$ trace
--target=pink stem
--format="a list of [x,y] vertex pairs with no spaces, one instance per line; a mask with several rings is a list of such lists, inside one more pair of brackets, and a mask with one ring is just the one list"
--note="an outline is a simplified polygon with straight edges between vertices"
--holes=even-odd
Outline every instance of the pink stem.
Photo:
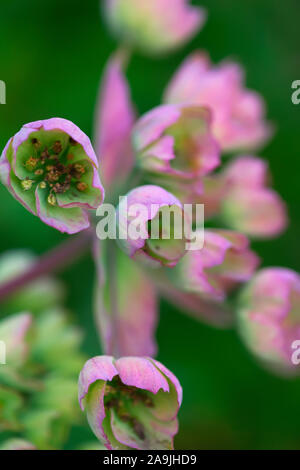
[[90,230],[86,230],[79,235],[64,242],[39,258],[29,269],[13,279],[8,281],[0,286],[0,302],[1,302],[13,294],[18,290],[24,287],[30,283],[41,277],[60,270],[70,264],[71,264],[83,254],[89,247],[91,243],[92,233]]

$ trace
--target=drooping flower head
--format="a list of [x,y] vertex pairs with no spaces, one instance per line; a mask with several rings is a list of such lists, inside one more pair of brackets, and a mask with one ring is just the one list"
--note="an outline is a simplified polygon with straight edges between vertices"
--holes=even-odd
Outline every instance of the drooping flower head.
[[166,266],[173,267],[186,252],[186,245],[189,235],[189,222],[184,213],[182,205],[178,199],[166,190],[158,186],[150,185],[145,185],[134,189],[127,194],[121,201],[118,207],[118,213],[119,235],[118,241],[122,249],[133,259],[143,261],[154,266]]
[[173,438],[178,429],[177,414],[182,401],[182,390],[178,380],[171,372],[160,363],[150,358],[125,357],[118,359],[108,356],[99,356],[91,359],[86,363],[80,374],[79,381],[79,401],[82,409],[86,412],[88,421],[93,431],[98,438],[110,450],[124,450],[131,449],[146,450],[173,449]]
[[264,363],[279,373],[300,373],[292,360],[293,352],[293,343],[300,339],[300,276],[292,270],[281,268],[269,268],[258,272],[251,282],[244,290],[241,295],[238,319],[240,332],[248,348]]
[[131,45],[149,54],[159,54],[164,53],[176,48],[185,42],[201,28],[206,18],[206,12],[201,8],[193,7],[188,4],[188,0],[105,0],[104,3],[106,17],[109,25],[117,37],[127,44]]
[[180,261],[176,267],[170,274],[175,283],[181,290],[200,295],[205,298],[217,301],[224,301],[227,293],[240,283],[248,281],[253,275],[258,265],[259,260],[255,253],[250,250],[248,239],[240,233],[223,230],[217,230],[207,229],[205,233],[204,246],[202,250],[188,252],[184,258]]
[[193,183],[201,186],[200,178],[214,170],[220,164],[220,154],[219,147],[211,132],[211,115],[207,108],[196,106],[180,106],[167,105],[158,107],[144,115],[136,124],[133,130],[133,145],[137,154],[138,164],[145,170],[156,175],[178,182]]
[[189,56],[175,75],[166,92],[165,103],[176,103],[195,104],[209,107],[213,114],[213,132],[223,150],[227,151],[256,148],[264,143],[271,133],[271,129],[265,120],[265,111],[263,99],[256,93],[245,88],[243,72],[239,64],[226,62],[214,68],[206,55],[198,52]]
[[90,226],[86,209],[96,209],[103,200],[104,192],[98,173],[98,161],[88,137],[75,125],[71,122],[60,118],[55,118],[24,125],[20,131],[8,141],[0,160],[0,176],[1,180],[18,201],[33,214],[38,216],[45,223],[63,232],[73,234]]

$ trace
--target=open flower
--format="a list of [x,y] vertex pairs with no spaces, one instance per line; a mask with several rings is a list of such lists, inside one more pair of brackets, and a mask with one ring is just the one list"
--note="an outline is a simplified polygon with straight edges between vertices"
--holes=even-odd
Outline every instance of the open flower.
[[157,361],[149,358],[125,357],[118,359],[108,356],[98,356],[88,361],[81,371],[79,379],[79,401],[82,409],[86,412],[88,421],[93,431],[100,441],[110,450],[125,450],[129,449],[148,450],[173,449],[173,438],[178,429],[177,414],[182,401],[182,390],[178,380],[170,371]]
[[60,231],[72,234],[89,227],[87,209],[96,209],[103,200],[104,192],[98,173],[98,162],[88,137],[75,125],[71,122],[60,118],[54,118],[24,125],[20,131],[7,143],[0,160],[0,174],[1,180],[18,201],[33,214],[38,216],[45,223]]
[[271,133],[271,128],[265,121],[265,112],[263,99],[256,93],[245,88],[243,72],[239,64],[225,62],[214,68],[205,54],[198,52],[189,56],[175,75],[166,92],[165,103],[176,103],[195,104],[209,107],[213,113],[213,132],[224,151],[256,148],[265,142]]
[[160,54],[176,48],[185,42],[201,28],[206,18],[206,12],[201,8],[193,7],[188,4],[188,0],[105,0],[104,3],[106,17],[109,24],[114,33],[126,43],[140,49],[146,53],[155,54]]
[[184,213],[182,205],[178,199],[166,190],[158,186],[150,185],[145,185],[134,189],[125,196],[121,201],[118,207],[118,218],[119,234],[118,241],[122,249],[133,259],[143,261],[154,266],[166,266],[173,267],[186,252],[186,245],[189,235],[190,226],[189,222]]
[[281,268],[269,268],[258,272],[251,282],[244,290],[241,295],[238,319],[240,332],[247,346],[261,361],[279,373],[299,373],[292,360],[293,352],[293,342],[300,340],[300,276],[292,270]]
[[156,175],[171,179],[176,182],[197,183],[201,185],[200,178],[214,170],[220,164],[220,156],[219,147],[211,132],[211,116],[208,109],[198,106],[180,106],[166,105],[158,107],[144,115],[135,125],[133,131],[133,143],[137,156],[139,165],[144,169]]
[[224,301],[227,293],[240,283],[248,281],[253,275],[258,265],[259,260],[255,253],[250,250],[248,239],[240,233],[223,230],[215,230],[209,229],[205,231],[205,237],[204,246],[202,250],[188,252],[184,258],[180,261],[176,267],[170,274],[179,289],[200,295],[205,298],[218,301]]

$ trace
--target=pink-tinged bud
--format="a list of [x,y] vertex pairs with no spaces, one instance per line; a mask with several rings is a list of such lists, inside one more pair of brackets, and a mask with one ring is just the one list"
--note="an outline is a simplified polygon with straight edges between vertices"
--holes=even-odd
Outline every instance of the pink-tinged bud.
[[[157,349],[155,340],[158,312],[158,304],[156,290],[153,284],[141,267],[118,248],[116,244],[110,243],[108,246],[97,241],[94,251],[98,277],[95,293],[95,317],[104,353],[108,355],[123,356],[155,356]],[[113,263],[115,269],[110,269]]]
[[198,52],[191,55],[182,65],[171,82],[166,92],[165,103],[176,103],[195,104],[209,107],[213,113],[213,132],[223,150],[228,151],[243,149],[252,149],[262,145],[272,135],[271,127],[265,120],[265,109],[263,100],[257,93],[245,89],[243,71],[238,64],[226,62],[222,63],[218,66],[212,66],[208,57],[204,54]]
[[259,272],[244,290],[241,295],[238,319],[240,332],[248,348],[265,364],[276,372],[284,374],[294,373],[299,374],[300,341],[300,276],[291,270],[282,268],[268,268]]
[[135,114],[131,100],[130,93],[126,79],[123,73],[123,64],[126,58],[122,52],[118,52],[110,60],[107,65],[101,85],[99,100],[96,113],[96,125],[95,129],[96,145],[96,153],[101,159],[101,174],[102,180],[106,188],[122,183],[126,178],[133,167],[134,161],[133,150],[131,144],[131,132],[135,119]]
[[197,294],[205,298],[217,301],[224,301],[228,292],[241,283],[248,281],[253,275],[259,263],[257,255],[249,249],[249,243],[247,238],[240,233],[223,230],[205,230],[204,246],[201,250],[188,252],[184,258],[177,265],[170,275],[172,279],[181,290]]
[[104,0],[104,10],[107,21],[114,34],[126,44],[135,47],[148,54],[162,54],[174,49],[182,45],[190,39],[202,26],[206,19],[206,13],[204,9],[195,7],[189,5],[189,0]]
[[0,176],[1,180],[16,199],[33,214],[39,217],[44,223],[53,227],[62,232],[73,234],[89,227],[87,209],[95,209],[103,202],[104,192],[98,173],[98,162],[88,137],[72,122],[59,118],[54,118],[48,120],[38,121],[24,125],[20,131],[9,140],[0,158]]
[[250,156],[245,156],[238,158],[228,165],[224,172],[219,178],[223,186],[223,193],[220,200],[221,206],[221,213],[224,220],[229,226],[250,236],[263,238],[275,236],[279,234],[285,229],[287,222],[286,207],[280,196],[274,191],[267,186],[268,176],[268,168],[266,163],[262,160],[258,158]]
[[219,147],[211,132],[211,115],[208,109],[197,106],[181,106],[165,105],[156,108],[145,115],[138,121],[133,130],[133,143],[137,156],[139,165],[145,170],[153,174],[166,178],[175,183],[182,182],[189,183],[198,182],[200,178],[214,170],[220,163],[220,152]]
[[88,361],[82,369],[79,379],[79,402],[82,409],[86,412],[88,421],[94,433],[107,449],[114,450],[127,450],[131,449],[144,450],[173,450],[173,439],[178,429],[177,414],[182,401],[182,390],[178,379],[160,363],[150,358],[125,357],[118,359],[108,356],[98,356]]
[[188,219],[184,213],[182,204],[176,197],[161,187],[152,185],[145,185],[134,189],[128,193],[126,197],[122,199],[118,207],[118,220],[119,234],[118,241],[122,249],[133,259],[145,262],[153,266],[166,266],[171,267],[175,266],[180,259],[186,252],[186,246],[190,232],[190,227]]

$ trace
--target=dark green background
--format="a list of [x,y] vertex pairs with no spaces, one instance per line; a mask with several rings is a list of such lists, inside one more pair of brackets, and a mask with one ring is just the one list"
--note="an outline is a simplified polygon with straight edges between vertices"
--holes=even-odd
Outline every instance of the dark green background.
[[[277,1],[273,0],[203,0],[195,3],[207,6],[210,18],[204,29],[186,48],[163,60],[151,60],[135,55],[128,71],[134,100],[140,112],[144,112],[159,103],[163,89],[178,65],[188,52],[198,48],[207,49],[215,62],[229,56],[240,61],[247,71],[247,85],[263,94],[267,102],[269,118],[277,125],[277,134],[261,155],[269,160],[274,178],[274,185],[288,203],[291,222],[289,230],[279,239],[257,243],[255,247],[263,259],[263,265],[283,265],[300,271],[300,256],[298,246],[300,231],[299,196],[300,144],[299,139],[300,107],[291,103],[291,82],[300,78],[300,57],[299,30],[300,4],[298,0]],[[184,402],[180,416],[181,425],[176,444],[181,449],[218,448],[300,448],[300,380],[285,381],[274,377],[260,368],[246,351],[235,332],[215,330],[197,323],[163,302],[158,335],[160,348],[159,359],[180,377],[184,390]],[[58,116],[70,119],[91,136],[93,122],[93,113],[99,80],[105,63],[115,46],[100,18],[98,0],[0,0],[0,79],[7,83],[7,105],[0,105],[0,148],[26,122]],[[23,247],[42,253],[65,237],[42,223],[24,210],[1,185],[0,189],[1,251]],[[100,354],[92,319],[91,298],[94,270],[92,262],[88,257],[61,275],[69,287],[68,304],[86,331],[85,350],[90,355]],[[74,429],[69,444],[72,449],[80,439],[81,429]],[[84,439],[91,438],[90,431],[84,430]]]

